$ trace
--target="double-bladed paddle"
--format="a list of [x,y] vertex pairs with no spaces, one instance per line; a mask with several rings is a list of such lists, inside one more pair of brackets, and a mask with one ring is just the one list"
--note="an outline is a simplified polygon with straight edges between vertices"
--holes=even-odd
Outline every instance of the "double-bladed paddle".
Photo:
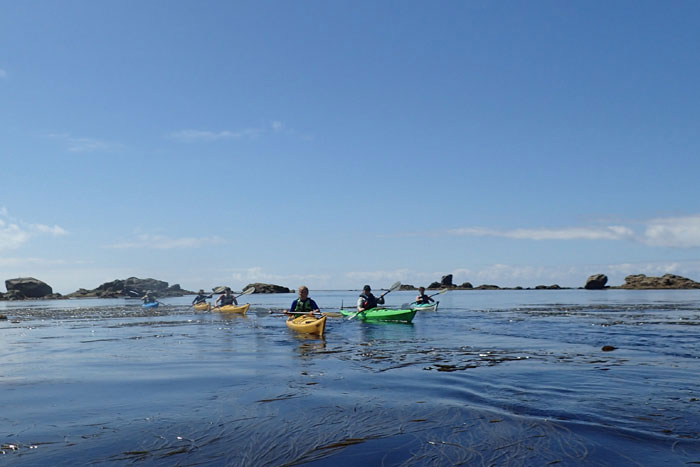
[[[397,289],[401,286],[401,282],[397,281],[385,292],[377,298],[378,303],[386,294],[387,294]],[[367,310],[363,310],[365,311],[359,311],[357,312],[353,315],[348,318],[348,320],[351,320],[355,318],[358,314],[362,313]]]
[[[254,293],[255,289],[255,287],[250,287],[239,294],[234,296],[236,298],[244,295],[248,295]],[[216,291],[221,289],[222,288],[218,287],[214,289],[213,289],[215,293],[221,293]],[[219,306],[215,306],[214,308],[220,308]]]
[[[445,293],[446,292],[450,290],[447,288],[443,288],[445,289],[442,289],[438,292],[430,295],[428,296],[432,298],[434,296]],[[418,303],[415,301],[411,303],[405,303],[401,305],[401,308],[407,308]]]
[[[279,310],[274,310],[270,309],[267,314],[290,315],[297,315],[297,313],[290,313],[287,309]],[[336,312],[327,312],[319,311],[320,316],[335,317],[343,317],[342,313]],[[317,317],[317,314],[312,314],[312,316]],[[308,313],[302,313],[303,315]]]

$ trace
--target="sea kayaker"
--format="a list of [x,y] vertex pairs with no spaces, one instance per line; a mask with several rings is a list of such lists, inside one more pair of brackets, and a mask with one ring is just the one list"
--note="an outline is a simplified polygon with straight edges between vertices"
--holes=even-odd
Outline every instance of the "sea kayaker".
[[418,304],[428,304],[435,301],[434,299],[427,295],[425,295],[425,288],[423,287],[419,287],[419,294],[416,298],[415,303]]
[[192,305],[193,305],[206,302],[207,299],[212,297],[212,295],[211,294],[207,295],[202,288],[198,291],[198,295],[193,299]]
[[149,290],[146,293],[142,298],[144,304],[153,303],[157,301],[157,300],[153,292]]
[[307,286],[303,285],[298,288],[298,293],[299,297],[293,301],[288,312],[290,314],[298,315],[303,314],[307,314],[311,315],[314,313],[320,313],[319,308],[315,301],[309,297],[309,290]]
[[359,295],[357,306],[358,312],[362,312],[377,307],[377,305],[385,303],[383,296],[378,299],[371,293],[371,288],[368,284],[363,287],[363,293]]
[[236,298],[232,293],[231,288],[227,287],[224,294],[220,295],[215,302],[215,306],[238,305]]

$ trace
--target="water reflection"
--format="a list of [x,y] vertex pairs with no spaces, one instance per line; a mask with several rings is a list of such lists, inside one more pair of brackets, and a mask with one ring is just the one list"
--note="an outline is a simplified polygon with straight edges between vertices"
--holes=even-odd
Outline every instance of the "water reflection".
[[306,358],[314,356],[318,353],[326,349],[326,342],[325,337],[320,337],[315,335],[295,333],[294,338],[298,343],[296,350],[302,358]]
[[360,333],[364,341],[389,341],[398,342],[415,340],[416,336],[415,328],[413,323],[383,322],[366,322],[360,324]]

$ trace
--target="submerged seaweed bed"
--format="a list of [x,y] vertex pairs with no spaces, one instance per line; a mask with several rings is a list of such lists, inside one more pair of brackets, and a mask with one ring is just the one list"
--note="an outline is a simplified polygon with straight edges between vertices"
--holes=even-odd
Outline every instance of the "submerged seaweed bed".
[[[283,317],[268,312],[290,303],[293,295],[249,296],[252,306],[246,317],[193,312],[186,297],[165,300],[166,307],[144,311],[135,300],[77,300],[6,304],[0,311],[10,319],[0,322],[2,412],[0,416],[0,464],[24,465],[123,464],[174,465],[504,465],[686,465],[700,462],[700,292],[696,291],[455,291],[441,296],[438,312],[419,312],[412,324],[371,324],[329,317],[325,339],[294,334],[286,328]],[[311,295],[327,311],[354,300],[349,292],[319,292]],[[411,292],[394,292],[389,303],[409,302]]]

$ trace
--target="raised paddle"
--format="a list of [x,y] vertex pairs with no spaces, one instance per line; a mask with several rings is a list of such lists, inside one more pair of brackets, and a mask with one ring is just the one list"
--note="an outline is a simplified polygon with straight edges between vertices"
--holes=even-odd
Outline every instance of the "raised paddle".
[[[378,297],[377,301],[379,302],[384,296],[392,291],[396,290],[401,286],[401,282],[397,280],[388,290]],[[359,311],[357,312],[353,315],[348,318],[348,320],[351,320],[355,318],[358,314],[363,313],[367,310],[363,310],[365,311]]]
[[[234,296],[236,298],[241,296],[246,295],[252,294],[255,290],[255,287],[250,287],[239,294]],[[221,288],[222,287],[218,287],[214,289],[213,289],[215,293],[220,293],[215,291],[218,289],[219,291]],[[214,308],[220,308],[219,306],[215,306]],[[225,292],[225,287],[224,290]]]
[[255,292],[255,287],[251,287],[249,288],[237,295],[235,296],[237,297],[244,296],[242,295],[247,295],[251,294]]
[[[430,295],[428,296],[432,298],[432,297],[449,291],[448,287],[443,289],[442,289],[438,292]],[[418,303],[415,301],[410,303],[405,303],[401,305],[401,308],[407,308]]]

